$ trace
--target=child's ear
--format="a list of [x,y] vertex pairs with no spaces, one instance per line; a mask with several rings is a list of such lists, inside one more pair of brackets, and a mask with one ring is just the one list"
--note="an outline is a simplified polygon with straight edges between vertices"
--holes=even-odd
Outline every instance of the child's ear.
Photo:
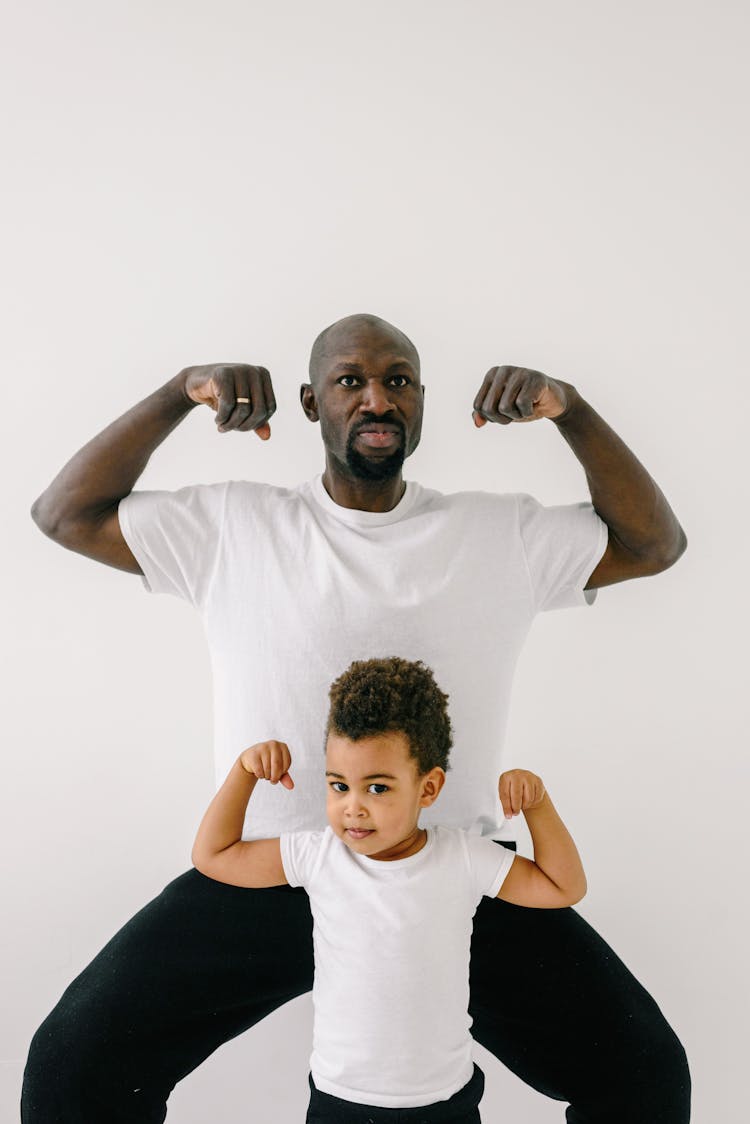
[[446,776],[444,770],[439,767],[435,767],[421,778],[421,788],[420,807],[427,807],[434,803],[438,796],[445,782]]

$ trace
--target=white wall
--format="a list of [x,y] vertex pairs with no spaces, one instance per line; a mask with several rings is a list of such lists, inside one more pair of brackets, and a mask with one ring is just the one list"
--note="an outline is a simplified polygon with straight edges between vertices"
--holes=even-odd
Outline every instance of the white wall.
[[[32,527],[28,505],[72,452],[104,424],[186,364],[230,359],[266,364],[274,375],[279,408],[267,446],[250,435],[216,436],[208,411],[195,412],[154,457],[142,483],[163,487],[240,476],[290,484],[321,469],[319,432],[304,421],[296,399],[311,341],[321,326],[350,311],[371,310],[402,325],[421,349],[427,396],[426,435],[406,474],[434,487],[530,491],[547,503],[583,498],[584,476],[551,425],[472,428],[470,402],[489,365],[516,362],[574,382],[641,456],[668,494],[691,539],[687,556],[665,576],[604,591],[593,611],[553,614],[538,622],[518,669],[509,743],[511,760],[542,772],[581,843],[592,888],[581,909],[653,993],[684,1042],[692,1062],[697,1122],[745,1120],[746,965],[746,768],[741,736],[747,697],[747,475],[741,476],[745,432],[748,227],[742,225],[748,191],[747,124],[741,115],[749,17],[740,3],[636,2],[258,2],[29,2],[8,7],[0,80],[3,85],[4,367],[3,456],[6,721],[3,776],[2,1085],[0,1117],[13,1120],[28,1039],[65,986],[120,924],[187,864],[193,832],[211,791],[209,666],[198,620],[179,602],[145,596],[138,581],[59,550]],[[218,1119],[297,1122],[305,1109],[310,1011],[303,998],[222,1050],[174,1092],[169,1120],[182,1124]],[[562,1108],[527,1089],[480,1050],[487,1077],[485,1119],[561,1121]]]

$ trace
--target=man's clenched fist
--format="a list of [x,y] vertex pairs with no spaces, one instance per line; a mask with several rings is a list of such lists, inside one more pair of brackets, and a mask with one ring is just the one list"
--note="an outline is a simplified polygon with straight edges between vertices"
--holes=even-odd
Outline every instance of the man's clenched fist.
[[265,367],[243,364],[212,364],[187,368],[182,372],[185,394],[194,402],[210,406],[216,413],[216,424],[220,432],[253,430],[261,439],[267,440],[270,436],[269,420],[277,408],[269,371]]
[[544,418],[556,419],[570,407],[575,391],[571,385],[550,378],[538,371],[507,365],[490,368],[473,402],[473,415],[475,426],[480,427],[491,421],[505,425],[514,422],[526,422]]

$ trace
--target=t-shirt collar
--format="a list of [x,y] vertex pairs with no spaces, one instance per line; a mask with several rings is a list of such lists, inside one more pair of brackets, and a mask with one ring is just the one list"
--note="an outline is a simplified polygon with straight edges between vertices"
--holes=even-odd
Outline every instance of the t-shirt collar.
[[352,851],[350,853],[359,866],[369,870],[374,870],[387,876],[389,872],[395,872],[411,866],[416,866],[423,862],[433,849],[435,842],[435,828],[426,827],[426,839],[423,847],[418,852],[405,858],[388,861],[378,860],[366,855],[362,855]]
[[374,527],[388,525],[402,520],[411,510],[416,500],[419,486],[413,482],[405,481],[405,490],[398,504],[391,511],[381,512],[373,512],[343,507],[334,502],[324,487],[321,474],[312,480],[312,494],[314,499],[327,513],[341,522],[354,526],[365,527]]

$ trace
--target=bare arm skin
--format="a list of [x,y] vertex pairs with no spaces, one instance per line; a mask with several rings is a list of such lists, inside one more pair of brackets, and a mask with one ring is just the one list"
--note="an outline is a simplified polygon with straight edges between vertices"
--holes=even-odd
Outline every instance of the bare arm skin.
[[554,422],[585,471],[593,505],[609,530],[609,541],[604,555],[588,580],[586,588],[593,589],[629,579],[658,573],[672,566],[685,550],[688,540],[673,511],[655,481],[622,440],[570,384],[551,379],[539,372],[523,368],[506,366],[490,368],[474,401],[474,419],[477,427],[491,421],[503,424],[532,421],[545,417]]
[[609,528],[609,541],[604,555],[589,579],[586,588],[597,588],[632,578],[661,572],[673,565],[685,550],[687,543],[686,535],[661,490],[647,471],[621,439],[587,402],[571,387],[565,386],[566,394],[570,403],[565,412],[553,420],[585,471],[594,508]]
[[263,888],[285,884],[287,880],[282,863],[279,838],[242,841],[241,837],[248,803],[258,780],[263,779],[290,789],[294,786],[288,771],[291,764],[289,749],[285,743],[269,741],[251,747],[243,752],[234,764],[222,786],[215,795],[201,822],[192,851],[192,861],[197,870],[207,876],[230,885],[251,888]]
[[561,908],[575,904],[585,895],[587,887],[585,874],[575,843],[552,803],[539,776],[524,770],[512,770],[502,774],[499,781],[499,795],[507,819],[522,811],[530,831],[534,852],[534,861],[517,856],[497,896],[503,900],[529,908]]
[[197,404],[206,404],[216,411],[216,423],[220,432],[253,429],[263,440],[271,436],[268,421],[276,407],[269,374],[265,368],[240,364],[188,367],[159,389],[126,412],[76,453],[32,506],[32,518],[46,535],[62,546],[124,571],[141,574],[140,567],[123,538],[117,512],[119,502],[131,492],[153,452]]

